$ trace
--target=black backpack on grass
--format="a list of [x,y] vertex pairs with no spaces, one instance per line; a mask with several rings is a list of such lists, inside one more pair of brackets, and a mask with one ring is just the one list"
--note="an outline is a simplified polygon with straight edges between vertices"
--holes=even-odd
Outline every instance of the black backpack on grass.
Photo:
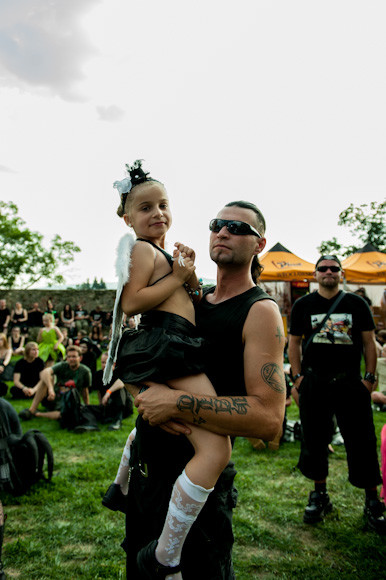
[[[0,490],[6,491],[16,496],[24,494],[30,487],[41,479],[49,481],[52,477],[54,463],[53,452],[51,445],[45,435],[36,429],[31,429],[21,436],[9,433],[6,433],[5,422],[0,408]],[[44,473],[44,468],[46,458],[46,465],[47,477]]]

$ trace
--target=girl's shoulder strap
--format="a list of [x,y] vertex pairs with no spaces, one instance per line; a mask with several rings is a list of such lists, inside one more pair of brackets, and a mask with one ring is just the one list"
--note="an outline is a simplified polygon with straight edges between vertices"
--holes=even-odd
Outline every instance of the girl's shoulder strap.
[[173,267],[173,259],[171,255],[162,248],[157,245],[154,243],[152,241],[140,238],[137,238],[137,241],[141,241],[146,242],[153,246],[154,248],[162,253],[171,267]]

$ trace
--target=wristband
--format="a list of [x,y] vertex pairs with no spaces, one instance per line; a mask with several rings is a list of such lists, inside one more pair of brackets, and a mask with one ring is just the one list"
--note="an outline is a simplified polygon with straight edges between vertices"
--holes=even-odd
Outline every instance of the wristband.
[[110,396],[112,393],[110,389],[108,389],[107,388],[106,393],[109,393]]
[[146,391],[149,387],[145,385],[143,385],[140,390],[138,394],[138,395],[141,394]]
[[302,376],[301,373],[297,373],[293,378],[293,381],[296,382],[296,380]]
[[366,372],[364,376],[364,380],[372,384],[374,384],[376,380],[375,374],[370,372]]

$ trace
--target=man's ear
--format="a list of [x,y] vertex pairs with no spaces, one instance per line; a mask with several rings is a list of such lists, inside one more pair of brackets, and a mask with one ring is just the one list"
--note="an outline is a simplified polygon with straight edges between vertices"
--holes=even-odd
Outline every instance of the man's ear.
[[260,254],[264,249],[266,245],[266,239],[262,237],[263,238],[257,238],[256,246],[255,255]]

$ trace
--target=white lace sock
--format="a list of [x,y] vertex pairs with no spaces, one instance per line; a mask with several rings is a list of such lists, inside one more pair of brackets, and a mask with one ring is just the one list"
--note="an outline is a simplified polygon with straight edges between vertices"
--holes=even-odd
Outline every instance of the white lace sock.
[[[187,476],[184,470],[174,484],[167,514],[163,530],[158,540],[158,544],[156,550],[156,558],[161,564],[169,566],[175,566],[179,563],[184,542],[193,524],[200,512],[213,488],[207,489],[193,483]],[[182,578],[179,573],[167,577],[174,580]]]
[[120,485],[122,492],[125,496],[128,492],[129,463],[130,457],[130,448],[133,441],[136,435],[136,429],[135,427],[129,435],[125,445],[116,477],[114,483]]

